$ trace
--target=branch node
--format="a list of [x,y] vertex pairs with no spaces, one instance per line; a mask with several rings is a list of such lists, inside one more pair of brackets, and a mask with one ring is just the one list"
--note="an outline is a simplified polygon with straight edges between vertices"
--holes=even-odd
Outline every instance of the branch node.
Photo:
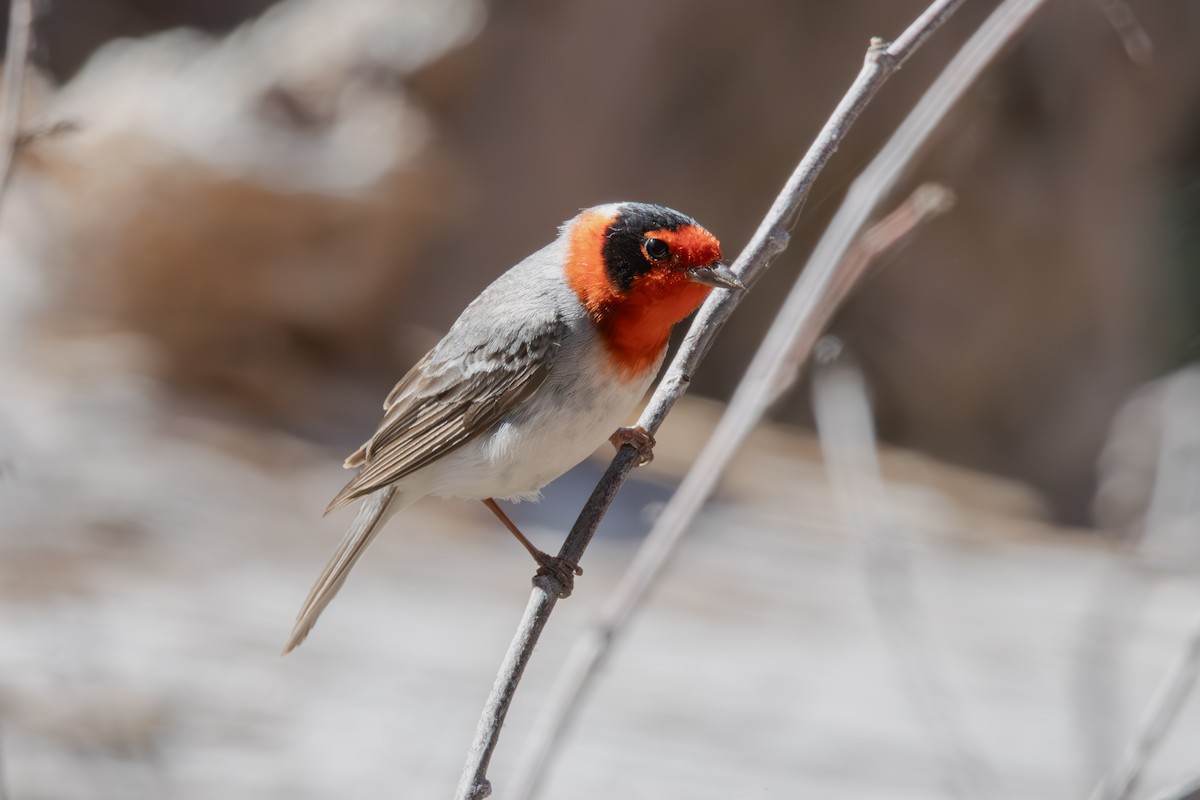
[[467,796],[467,800],[484,800],[492,795],[492,790],[490,781],[485,778],[481,781],[473,786]]
[[790,243],[791,235],[787,230],[780,230],[768,237],[766,244],[766,249],[771,259],[786,250]]
[[844,349],[844,344],[837,336],[831,335],[825,335],[820,338],[813,349],[813,357],[816,362],[823,365],[830,365],[837,361],[840,357]]
[[913,208],[922,219],[926,219],[946,213],[953,207],[957,199],[953,190],[943,185],[934,183],[924,184],[914,191],[910,198],[910,202]]
[[892,42],[881,37],[876,36],[871,38],[865,59],[866,64],[872,64],[887,68],[893,67],[898,60],[893,54],[889,52]]
[[550,596],[565,599],[571,596],[573,589],[573,577],[565,573],[561,575],[544,568],[540,568],[531,580],[532,585]]

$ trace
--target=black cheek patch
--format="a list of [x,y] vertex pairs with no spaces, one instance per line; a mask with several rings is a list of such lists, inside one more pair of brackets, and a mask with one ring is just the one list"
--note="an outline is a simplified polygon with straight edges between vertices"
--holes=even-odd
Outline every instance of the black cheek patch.
[[620,293],[628,291],[634,280],[652,269],[656,263],[647,258],[642,249],[644,235],[650,231],[665,230],[674,231],[684,226],[698,224],[689,217],[666,207],[650,204],[628,203],[623,206],[608,227],[601,253],[610,283]]
[[602,254],[609,282],[620,293],[627,292],[636,278],[652,269],[652,263],[645,258],[641,250],[641,236],[624,233],[614,235],[611,231],[606,237],[602,250]]

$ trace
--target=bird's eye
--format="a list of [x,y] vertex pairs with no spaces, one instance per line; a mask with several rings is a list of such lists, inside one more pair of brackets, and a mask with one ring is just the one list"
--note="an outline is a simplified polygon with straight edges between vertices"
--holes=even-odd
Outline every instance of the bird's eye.
[[660,239],[652,238],[646,239],[643,247],[646,254],[652,261],[662,261],[668,258],[670,254],[670,249],[666,242]]

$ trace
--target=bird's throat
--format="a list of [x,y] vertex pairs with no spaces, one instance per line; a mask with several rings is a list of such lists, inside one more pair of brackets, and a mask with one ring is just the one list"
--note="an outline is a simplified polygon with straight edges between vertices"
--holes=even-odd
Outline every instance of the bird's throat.
[[646,371],[656,367],[668,342],[672,327],[698,307],[711,291],[710,287],[691,281],[685,269],[669,264],[661,264],[639,275],[623,288],[615,286],[605,265],[604,250],[607,234],[613,221],[611,214],[583,213],[570,228],[565,277],[568,284],[595,324],[611,357],[610,361],[621,380],[643,379]]
[[665,281],[660,286],[653,282],[641,282],[625,295],[610,295],[599,302],[590,304],[589,310],[612,357],[613,365],[624,380],[643,378],[645,371],[657,365],[667,345],[673,326],[697,308],[710,291],[708,287],[689,282]]

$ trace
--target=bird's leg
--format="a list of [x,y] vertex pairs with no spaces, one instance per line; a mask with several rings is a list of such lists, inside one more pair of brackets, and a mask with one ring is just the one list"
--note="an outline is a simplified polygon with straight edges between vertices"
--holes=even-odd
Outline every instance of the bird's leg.
[[557,575],[565,585],[570,586],[573,581],[573,576],[583,574],[583,570],[576,563],[564,558],[550,555],[536,548],[511,520],[499,506],[493,498],[482,499],[483,504],[491,511],[530,554],[540,567]]
[[656,444],[654,436],[642,426],[634,426],[630,427],[620,427],[610,437],[610,441],[617,450],[627,443],[639,452],[640,460],[637,466],[644,466],[650,463],[654,457],[653,450]]

